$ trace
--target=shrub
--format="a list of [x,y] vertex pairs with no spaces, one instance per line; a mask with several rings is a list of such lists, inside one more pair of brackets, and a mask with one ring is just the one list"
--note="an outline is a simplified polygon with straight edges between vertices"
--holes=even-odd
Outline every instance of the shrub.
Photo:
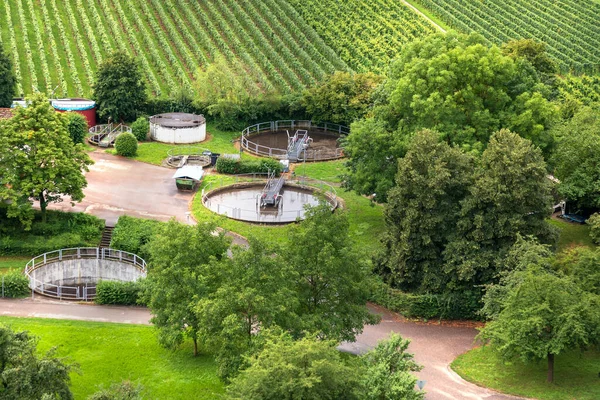
[[265,158],[258,160],[234,160],[229,158],[219,157],[216,164],[216,171],[223,174],[236,174],[259,173],[275,172],[277,176],[283,171],[283,167],[281,163],[275,159]]
[[149,120],[145,117],[139,117],[131,126],[132,132],[135,137],[138,141],[142,141],[146,140],[149,130]]
[[592,239],[595,243],[600,244],[600,213],[596,213],[591,216],[590,217],[586,222],[590,227],[590,235]]
[[143,289],[143,282],[142,280],[134,282],[106,281],[100,281],[97,285],[95,303],[100,304],[127,305],[133,305],[140,304],[138,300]]
[[137,149],[138,145],[136,137],[131,133],[126,132],[119,135],[116,140],[115,145],[115,149],[118,155],[129,157],[134,157],[137,153]]
[[146,243],[148,243],[161,223],[157,221],[141,219],[125,216],[121,216],[118,221],[113,232],[111,243],[111,248],[117,249],[133,253],[141,257],[147,261],[149,256],[145,248]]
[[19,270],[14,270],[2,276],[2,291],[3,297],[10,298],[26,297],[29,293],[29,281],[27,277]]
[[73,112],[66,113],[68,123],[67,124],[67,128],[70,136],[74,144],[83,143],[86,135],[88,131],[88,127],[87,120],[80,114]]

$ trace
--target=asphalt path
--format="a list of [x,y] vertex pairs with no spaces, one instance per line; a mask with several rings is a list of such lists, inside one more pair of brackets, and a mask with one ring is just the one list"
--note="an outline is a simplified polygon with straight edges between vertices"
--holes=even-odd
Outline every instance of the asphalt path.
[[[378,325],[366,326],[363,333],[357,337],[357,341],[353,343],[344,343],[340,346],[341,350],[359,354],[363,353],[374,347],[378,341],[385,339],[393,332],[398,333],[403,337],[412,340],[408,351],[413,353],[417,362],[425,367],[417,374],[420,379],[425,381],[426,400],[446,400],[477,399],[496,400],[515,399],[515,397],[499,394],[490,390],[466,382],[450,369],[449,365],[455,357],[473,347],[473,340],[477,332],[474,328],[436,324],[419,323],[408,321],[399,315],[376,306],[370,306],[371,310],[382,315],[382,320]],[[141,307],[104,306],[89,304],[83,304],[49,300],[36,295],[36,299],[0,299],[0,316],[46,318],[136,324],[150,324],[151,315],[148,309]]]

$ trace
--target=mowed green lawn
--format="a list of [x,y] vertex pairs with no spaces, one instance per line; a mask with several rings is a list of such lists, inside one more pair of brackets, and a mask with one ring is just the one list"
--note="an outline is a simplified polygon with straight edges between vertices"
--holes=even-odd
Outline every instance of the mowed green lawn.
[[216,375],[216,366],[211,357],[204,355],[193,357],[191,342],[184,345],[180,350],[173,352],[162,348],[158,345],[155,329],[150,326],[43,319],[17,318],[0,317],[0,324],[11,326],[15,330],[26,330],[39,337],[38,351],[45,352],[53,346],[59,346],[58,355],[79,364],[80,374],[72,372],[72,389],[76,400],[85,399],[101,387],[107,387],[112,383],[127,380],[140,384],[144,387],[143,394],[145,399],[214,399],[224,392],[223,384]]
[[16,269],[23,270],[26,264],[31,258],[27,257],[22,257],[14,256],[16,257],[8,256],[2,256],[0,259],[0,274],[8,273],[10,271]]
[[557,246],[558,252],[575,246],[580,246],[595,247],[590,235],[589,225],[583,224],[571,223],[553,218],[548,221],[560,230],[560,234]]
[[555,360],[555,381],[551,384],[546,383],[547,365],[545,360],[538,362],[524,363],[520,361],[508,362],[503,361],[497,353],[490,346],[474,349],[458,357],[451,365],[452,369],[465,379],[476,384],[494,389],[505,393],[543,400],[561,400],[565,399],[588,400],[600,400],[600,352],[590,351],[583,353],[577,351],[557,356]]

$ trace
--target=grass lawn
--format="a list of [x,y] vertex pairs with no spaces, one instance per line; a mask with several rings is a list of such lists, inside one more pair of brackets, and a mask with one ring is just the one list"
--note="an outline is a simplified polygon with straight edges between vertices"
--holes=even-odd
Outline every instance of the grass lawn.
[[557,250],[560,251],[574,246],[581,245],[589,247],[595,247],[595,246],[589,234],[589,226],[585,224],[578,224],[570,223],[552,218],[549,221],[552,225],[560,229],[560,233]]
[[580,400],[595,400],[600,399],[600,380],[598,376],[600,369],[600,352],[590,352],[585,353],[575,352],[555,357],[555,382],[551,384],[546,384],[547,365],[545,360],[535,363],[526,364],[519,361],[505,362],[489,346],[481,348],[476,348],[458,357],[452,364],[452,369],[465,379],[471,382],[506,393],[544,400],[575,399]]
[[83,400],[103,386],[107,387],[112,383],[127,380],[144,385],[143,396],[149,399],[213,399],[224,392],[223,385],[216,375],[216,366],[211,357],[203,356],[193,357],[191,341],[180,350],[172,352],[158,346],[154,328],[150,326],[42,319],[0,317],[0,323],[11,326],[14,330],[27,330],[39,337],[38,351],[44,352],[54,346],[59,346],[58,355],[79,364],[81,374],[71,373],[71,387],[76,400]]
[[332,183],[341,183],[340,175],[346,172],[345,164],[346,160],[333,160],[335,161],[319,162],[300,164],[297,165],[294,170],[297,175],[306,176]]
[[[366,254],[370,254],[380,246],[378,239],[385,230],[382,207],[371,203],[368,199],[351,192],[347,192],[337,188],[337,196],[343,199],[348,215],[350,227],[350,236],[357,250]],[[233,178],[222,175],[209,175],[204,178],[203,183],[192,203],[192,211],[195,218],[199,221],[214,220],[218,226],[246,237],[251,236],[262,238],[271,243],[282,244],[287,241],[287,233],[294,224],[279,226],[273,226],[253,224],[233,220],[212,212],[202,205],[201,198],[202,187],[208,187],[211,183],[216,181],[223,184],[234,183]]]
[[0,256],[0,274],[8,273],[10,271],[14,269],[23,270],[26,264],[32,257],[6,256]]

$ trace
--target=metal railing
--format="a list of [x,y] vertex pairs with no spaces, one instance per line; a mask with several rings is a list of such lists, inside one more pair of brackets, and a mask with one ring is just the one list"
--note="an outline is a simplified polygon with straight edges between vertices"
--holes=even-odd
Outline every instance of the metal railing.
[[90,136],[88,141],[93,144],[98,145],[101,147],[107,147],[112,144],[117,137],[124,132],[132,133],[131,127],[128,126],[121,123],[115,126],[113,123],[107,124],[97,125],[88,129]]
[[[262,156],[266,156],[279,159],[287,159],[288,155],[287,149],[273,148],[259,144],[251,140],[252,136],[265,132],[271,132],[289,129],[319,130],[342,136],[351,133],[348,127],[342,125],[330,123],[316,123],[309,120],[282,120],[259,123],[248,127],[243,130],[240,143],[242,148],[251,153]],[[343,157],[343,148],[339,148],[329,150],[325,149],[314,150],[309,148],[304,154],[305,161],[319,161],[339,158]]]
[[69,248],[48,252],[33,258],[25,265],[25,274],[29,280],[29,286],[32,292],[55,298],[77,300],[93,300],[96,293],[96,284],[68,285],[57,285],[41,281],[34,278],[31,274],[36,270],[42,268],[51,263],[77,259],[87,259],[110,260],[117,261],[135,266],[143,274],[147,274],[147,266],[145,260],[135,254],[124,251],[107,248]]

